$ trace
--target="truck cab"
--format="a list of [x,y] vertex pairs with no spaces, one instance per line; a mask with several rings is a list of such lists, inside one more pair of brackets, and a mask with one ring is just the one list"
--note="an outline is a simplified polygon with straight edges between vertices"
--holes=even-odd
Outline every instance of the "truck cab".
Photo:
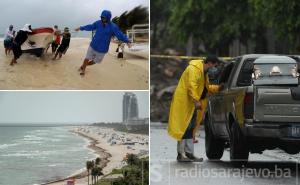
[[233,163],[247,162],[249,153],[261,153],[267,149],[271,149],[280,148],[291,154],[299,153],[300,149],[300,102],[299,69],[297,57],[291,56],[267,55],[246,55],[235,58],[224,65],[219,75],[218,83],[224,83],[224,89],[217,93],[210,96],[206,114],[204,119],[205,129],[205,134],[206,154],[209,159],[221,159],[225,148],[230,148],[230,158]]

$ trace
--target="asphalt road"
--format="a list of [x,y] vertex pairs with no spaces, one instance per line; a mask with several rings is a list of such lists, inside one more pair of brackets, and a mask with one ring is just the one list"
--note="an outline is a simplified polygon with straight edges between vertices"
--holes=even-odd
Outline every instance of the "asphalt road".
[[209,185],[218,185],[222,184],[235,185],[268,185],[272,184],[279,185],[299,185],[299,176],[298,169],[300,154],[292,155],[287,154],[283,151],[279,150],[270,150],[266,151],[262,154],[250,154],[249,158],[249,162],[247,166],[239,168],[235,168],[229,161],[229,150],[225,151],[223,156],[220,161],[209,161],[205,154],[205,147],[204,132],[200,130],[200,137],[198,137],[199,142],[195,146],[195,155],[199,157],[203,157],[204,161],[200,163],[179,163],[175,160],[177,155],[176,148],[176,141],[169,137],[165,128],[155,125],[157,126],[151,126],[150,145],[151,150],[150,151],[150,185],[198,185],[202,184]]

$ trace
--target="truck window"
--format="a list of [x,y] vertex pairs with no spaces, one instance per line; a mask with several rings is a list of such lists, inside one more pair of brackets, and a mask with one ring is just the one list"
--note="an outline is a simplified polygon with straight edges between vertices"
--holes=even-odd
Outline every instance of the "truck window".
[[255,59],[246,59],[243,63],[242,67],[239,74],[237,81],[237,86],[251,86],[252,82],[253,63]]
[[223,67],[224,66],[218,66],[210,70],[208,70],[208,75],[210,84],[218,84],[218,80]]
[[232,70],[235,64],[234,62],[230,62],[226,64],[225,65],[221,73],[220,74],[218,81],[218,84],[224,83],[225,84],[227,83]]

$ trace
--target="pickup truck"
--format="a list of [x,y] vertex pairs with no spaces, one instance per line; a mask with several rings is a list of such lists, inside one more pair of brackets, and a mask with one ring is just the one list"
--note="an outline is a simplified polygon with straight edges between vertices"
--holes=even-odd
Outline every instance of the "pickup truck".
[[223,155],[224,149],[230,148],[230,161],[237,164],[243,163],[244,164],[248,161],[249,153],[261,153],[265,150],[279,148],[290,154],[297,154],[300,150],[300,98],[299,73],[299,67],[300,61],[298,56],[261,55],[255,54],[251,54],[234,58],[223,66],[218,76],[217,84],[224,84],[224,88],[219,92],[210,96],[204,119],[205,133],[205,145],[207,157],[211,160],[219,160]]

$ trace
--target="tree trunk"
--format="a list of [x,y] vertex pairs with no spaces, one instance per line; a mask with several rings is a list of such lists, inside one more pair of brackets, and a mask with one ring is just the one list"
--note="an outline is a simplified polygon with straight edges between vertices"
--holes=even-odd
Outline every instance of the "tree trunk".
[[157,22],[153,22],[153,33],[151,39],[150,47],[154,49],[156,48],[157,42]]
[[88,185],[89,185],[89,169],[88,171]]
[[192,56],[193,54],[193,34],[191,33],[188,39],[188,41],[186,45],[186,52],[187,56]]

